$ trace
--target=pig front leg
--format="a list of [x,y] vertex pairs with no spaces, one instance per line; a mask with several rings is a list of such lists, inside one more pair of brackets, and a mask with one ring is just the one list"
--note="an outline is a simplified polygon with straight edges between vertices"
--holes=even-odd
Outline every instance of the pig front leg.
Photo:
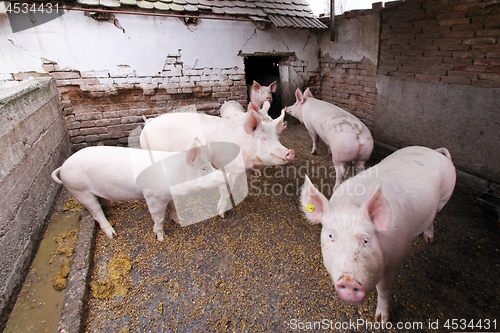
[[147,196],[145,195],[146,202],[151,215],[154,222],[154,226],[153,230],[156,234],[159,241],[164,241],[164,223],[165,211],[167,206],[168,200],[165,200],[165,198],[162,198],[155,195]]
[[314,155],[316,153],[317,149],[318,139],[318,135],[315,133],[311,131],[308,131],[309,134],[312,139],[313,143],[311,153],[312,154]]
[[98,198],[89,192],[72,192],[72,194],[75,198],[77,200],[87,209],[94,219],[98,222],[101,229],[106,235],[111,240],[116,233],[115,231],[106,218],[102,209],[99,203]]
[[388,322],[390,319],[391,297],[391,292],[393,283],[395,276],[395,268],[389,272],[386,271],[384,275],[376,286],[377,291],[378,295],[376,312],[375,316],[375,320],[379,322]]
[[217,205],[217,210],[220,217],[223,218],[225,217],[225,212],[232,208],[231,200],[230,198],[230,194],[235,184],[238,177],[237,173],[229,179],[227,184],[224,184],[219,187],[220,198]]
[[169,212],[169,216],[171,220],[178,224],[180,224],[180,220],[177,213],[175,206],[174,201],[172,201],[168,203]]
[[428,243],[432,243],[434,239],[434,224],[432,221],[429,226],[428,226],[426,230],[424,230],[423,234],[424,240]]

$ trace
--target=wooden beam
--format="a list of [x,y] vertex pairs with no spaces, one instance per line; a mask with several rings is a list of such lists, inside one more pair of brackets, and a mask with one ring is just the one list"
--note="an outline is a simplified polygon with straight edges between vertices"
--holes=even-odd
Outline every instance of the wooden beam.
[[335,41],[335,0],[330,0],[330,33],[331,41]]

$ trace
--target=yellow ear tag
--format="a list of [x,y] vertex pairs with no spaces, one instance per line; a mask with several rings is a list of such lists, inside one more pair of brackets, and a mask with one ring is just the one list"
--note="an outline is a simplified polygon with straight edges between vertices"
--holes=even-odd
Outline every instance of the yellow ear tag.
[[306,208],[306,210],[310,213],[311,213],[315,210],[315,206],[313,204],[309,204]]
[[281,120],[278,124],[279,127],[281,124]]

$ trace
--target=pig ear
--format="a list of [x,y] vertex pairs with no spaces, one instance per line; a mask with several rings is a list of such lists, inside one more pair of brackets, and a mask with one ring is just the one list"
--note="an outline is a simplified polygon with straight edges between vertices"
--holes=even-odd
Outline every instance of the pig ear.
[[321,223],[322,218],[328,207],[329,202],[327,198],[320,192],[316,189],[312,183],[307,175],[305,177],[305,181],[302,187],[300,197],[301,207],[306,217],[312,224],[316,224]]
[[300,104],[304,103],[304,100],[303,95],[300,89],[301,88],[297,88],[297,89],[295,93],[296,98],[299,103]]
[[274,82],[269,85],[270,90],[271,92],[275,92],[277,88],[277,84],[275,80]]
[[313,97],[313,95],[310,90],[311,89],[307,88],[304,93],[303,97]]
[[285,110],[284,108],[281,112],[281,115],[277,118],[273,120],[273,124],[276,129],[278,134],[280,134],[284,129],[284,127],[283,123],[285,114]]
[[252,102],[250,102],[247,109],[247,112],[251,112],[249,111],[253,110],[257,112],[259,111],[259,109],[257,105]]
[[392,211],[390,207],[389,203],[386,198],[381,189],[381,185],[377,185],[377,186],[365,205],[369,216],[374,224],[374,227],[379,231],[387,231],[391,228],[392,222]]
[[253,87],[252,85],[253,90],[258,91],[259,91],[261,87],[260,85],[257,81],[253,80]]
[[198,142],[201,143],[199,139],[197,138],[195,140],[186,154],[186,160],[187,164],[192,166],[200,156],[201,152],[201,150],[196,141],[198,139]]
[[262,113],[266,114],[267,116],[268,112],[269,108],[270,110],[270,105],[269,101],[266,100],[263,104],[263,106],[261,110],[259,111]]
[[249,110],[249,112],[247,112],[247,117],[244,124],[244,129],[246,133],[252,135],[255,130],[261,126],[262,120],[258,113],[257,112],[253,110]]

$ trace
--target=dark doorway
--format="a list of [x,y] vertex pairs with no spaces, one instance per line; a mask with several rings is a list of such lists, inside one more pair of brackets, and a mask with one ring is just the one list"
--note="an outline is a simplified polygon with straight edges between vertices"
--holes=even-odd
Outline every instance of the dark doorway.
[[277,88],[275,93],[272,93],[273,101],[270,109],[268,113],[273,119],[279,116],[283,107],[281,97],[281,87],[279,67],[279,62],[281,61],[281,57],[273,56],[248,56],[244,59],[246,78],[246,83],[247,87],[251,88],[254,80],[263,86],[267,86],[276,80],[277,84]]

